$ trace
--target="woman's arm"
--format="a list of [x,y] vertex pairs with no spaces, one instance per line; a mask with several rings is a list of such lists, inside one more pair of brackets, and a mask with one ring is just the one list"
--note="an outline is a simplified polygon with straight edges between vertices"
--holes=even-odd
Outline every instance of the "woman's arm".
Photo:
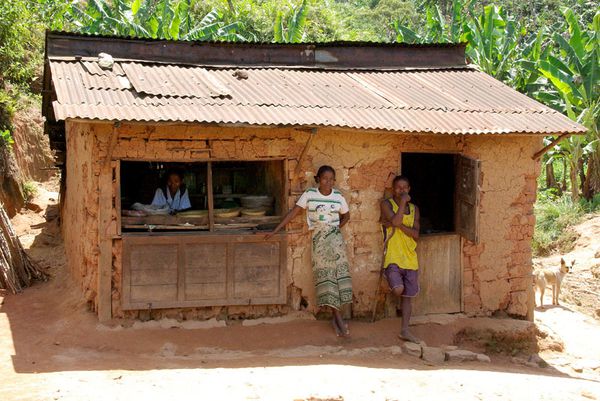
[[289,223],[292,220],[302,211],[304,210],[303,208],[297,205],[295,205],[293,209],[289,211],[282,221],[279,224],[273,231],[265,235],[265,240],[269,239],[273,236]]
[[350,212],[348,212],[344,214],[340,214],[340,222],[339,226],[340,228],[344,226],[350,219]]

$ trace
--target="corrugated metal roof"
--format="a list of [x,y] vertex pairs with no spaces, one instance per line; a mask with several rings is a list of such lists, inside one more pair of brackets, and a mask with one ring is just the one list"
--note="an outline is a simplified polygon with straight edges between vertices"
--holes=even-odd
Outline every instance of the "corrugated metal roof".
[[63,57],[49,62],[57,100],[52,103],[57,120],[73,118],[116,121],[185,122],[233,124],[343,127],[361,129],[456,134],[517,133],[550,134],[585,132],[585,128],[557,112],[512,89],[487,75],[472,68],[388,71],[328,70],[277,67],[243,68],[192,66],[124,60],[118,60],[111,71],[99,69],[94,61],[79,59],[68,60]]

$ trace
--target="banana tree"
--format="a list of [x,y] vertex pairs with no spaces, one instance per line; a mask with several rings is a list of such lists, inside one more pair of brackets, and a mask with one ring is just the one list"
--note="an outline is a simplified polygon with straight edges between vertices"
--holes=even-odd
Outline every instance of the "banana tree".
[[279,12],[276,17],[274,27],[274,41],[278,43],[297,43],[302,41],[304,36],[304,30],[307,19],[308,9],[307,0],[302,0],[302,2],[296,6],[293,6],[286,17],[283,12]]
[[587,29],[583,28],[578,19],[570,9],[565,9],[563,13],[566,23],[566,36],[556,33],[553,37],[557,47],[556,55],[550,55],[540,62],[539,70],[551,85],[550,90],[540,96],[545,103],[564,113],[572,119],[587,127],[589,131],[586,137],[574,136],[565,141],[565,147],[569,154],[569,163],[571,167],[571,183],[573,200],[577,200],[579,196],[577,181],[580,158],[584,156],[585,151],[589,152],[588,165],[588,172],[585,177],[584,194],[587,198],[591,198],[595,193],[600,193],[600,148],[598,144],[600,140],[599,130],[600,108],[600,68],[598,64],[600,60],[600,13],[596,14],[593,20],[593,24]]
[[518,46],[525,32],[519,28],[515,20],[505,12],[503,8],[492,4],[484,7],[481,15],[474,15],[473,9],[469,10],[470,17],[464,25],[461,40],[468,43],[466,53],[470,60],[476,64],[486,73],[505,82],[509,82],[514,74],[511,70],[518,54]]
[[216,10],[212,10],[198,22],[190,12],[195,0],[90,0],[86,2],[74,2],[69,13],[65,14],[68,21],[78,32],[94,34],[103,34],[123,36],[133,36],[145,38],[156,38],[178,40],[231,40],[238,41],[246,39],[237,33],[238,23],[225,24],[222,20],[222,15]]

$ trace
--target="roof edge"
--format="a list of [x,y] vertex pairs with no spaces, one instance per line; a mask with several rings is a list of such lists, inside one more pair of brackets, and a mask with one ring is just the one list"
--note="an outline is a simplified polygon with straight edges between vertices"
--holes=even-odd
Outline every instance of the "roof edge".
[[375,69],[467,67],[465,52],[466,44],[441,44],[415,45],[391,43],[349,42],[281,44],[271,43],[175,41],[171,40],[143,39],[124,37],[86,35],[71,33],[46,31],[46,58],[59,57],[95,57],[102,52],[107,53],[115,58],[134,59],[142,61],[157,62],[200,64],[209,66],[236,65],[241,67],[262,66],[299,66],[326,69]]

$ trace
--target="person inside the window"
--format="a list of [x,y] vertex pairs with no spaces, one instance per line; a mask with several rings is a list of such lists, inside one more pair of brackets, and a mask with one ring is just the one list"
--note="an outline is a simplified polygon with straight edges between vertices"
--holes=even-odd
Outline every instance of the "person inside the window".
[[188,192],[183,181],[183,172],[176,170],[169,170],[166,176],[166,183],[162,188],[157,188],[151,205],[163,208],[168,207],[171,214],[191,208]]

